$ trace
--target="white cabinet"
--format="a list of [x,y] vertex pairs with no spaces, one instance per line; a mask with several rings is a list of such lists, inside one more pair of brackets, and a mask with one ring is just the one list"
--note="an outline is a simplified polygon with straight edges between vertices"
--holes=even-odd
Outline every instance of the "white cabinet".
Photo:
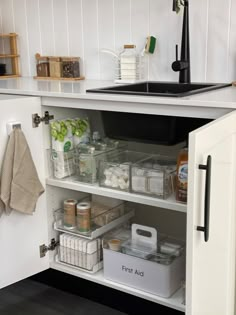
[[[49,260],[48,256],[41,259],[39,255],[39,245],[48,243],[48,233],[46,203],[46,194],[44,193],[39,199],[34,215],[26,215],[13,211],[10,216],[2,215],[0,219],[0,246],[1,250],[0,269],[0,288],[4,287],[12,283],[16,282],[43,270],[49,268]],[[26,137],[28,143],[41,181],[44,186],[45,180],[45,169],[44,162],[42,128],[32,129],[31,113],[41,112],[41,105],[40,98],[36,97],[11,96],[1,95],[0,100],[0,108],[1,112],[0,119],[0,137],[1,141],[0,152],[0,161],[2,161],[6,146],[8,134],[7,133],[6,124],[11,121],[20,121],[22,124],[22,129]]]
[[[67,267],[59,265],[54,259],[54,253],[49,253],[43,258],[39,258],[39,245],[48,244],[51,238],[56,236],[56,232],[52,230],[53,210],[59,208],[61,201],[69,196],[75,198],[84,193],[90,193],[115,198],[136,203],[138,224],[142,219],[144,224],[158,216],[159,224],[179,233],[182,229],[185,237],[185,221],[187,215],[187,238],[186,315],[234,315],[235,257],[235,200],[234,196],[235,186],[235,168],[236,156],[235,148],[236,112],[230,113],[198,129],[190,134],[189,177],[188,205],[179,204],[172,198],[162,200],[151,197],[137,195],[86,184],[48,178],[44,175],[47,168],[44,157],[45,150],[50,147],[48,126],[40,124],[39,128],[32,129],[31,115],[49,110],[56,118],[73,117],[84,115],[88,115],[92,118],[94,130],[98,128],[101,122],[95,101],[90,105],[89,101],[84,100],[82,106],[75,100],[65,99],[57,104],[56,97],[50,105],[47,99],[43,99],[44,106],[40,106],[40,98],[32,97],[9,97],[9,99],[0,101],[1,111],[1,136],[3,140],[0,152],[1,160],[6,142],[6,123],[11,120],[18,120],[22,122],[22,127],[30,146],[34,160],[42,182],[46,184],[46,193],[39,199],[36,212],[33,216],[23,216],[14,212],[7,218],[4,214],[0,220],[0,245],[3,259],[0,260],[0,286],[2,287],[50,267],[110,287],[180,310],[185,311],[185,305],[182,304],[183,298],[182,290],[177,291],[171,298],[166,299],[124,286],[120,284],[105,280],[101,271],[94,275],[89,274]],[[209,154],[212,160],[210,186],[209,242],[204,241],[203,232],[197,230],[197,226],[204,226],[205,170],[199,169],[199,164],[205,164]],[[149,212],[142,215],[143,206],[150,206]],[[111,108],[116,107],[118,112],[119,102]],[[130,112],[134,112],[135,108],[131,107]],[[109,110],[109,101],[105,110]]]

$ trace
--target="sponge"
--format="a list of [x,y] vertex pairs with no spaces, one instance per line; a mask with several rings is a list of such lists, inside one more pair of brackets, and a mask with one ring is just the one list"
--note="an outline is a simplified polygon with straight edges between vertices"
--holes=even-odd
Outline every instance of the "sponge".
[[149,53],[153,54],[155,50],[156,42],[156,38],[153,36],[148,36],[146,40],[145,48],[145,52],[148,53]]

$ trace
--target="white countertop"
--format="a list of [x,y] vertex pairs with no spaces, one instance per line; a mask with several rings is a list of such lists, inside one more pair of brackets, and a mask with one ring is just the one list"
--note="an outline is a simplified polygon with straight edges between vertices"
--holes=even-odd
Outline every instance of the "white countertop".
[[236,87],[232,86],[217,90],[180,98],[170,97],[137,96],[112,94],[92,93],[86,93],[86,89],[96,88],[116,85],[111,81],[99,81],[93,80],[73,81],[45,80],[36,80],[30,77],[21,77],[23,78],[5,79],[0,79],[0,93],[37,96],[71,98],[79,99],[117,101],[137,103],[176,105],[204,106],[220,108],[236,108]]

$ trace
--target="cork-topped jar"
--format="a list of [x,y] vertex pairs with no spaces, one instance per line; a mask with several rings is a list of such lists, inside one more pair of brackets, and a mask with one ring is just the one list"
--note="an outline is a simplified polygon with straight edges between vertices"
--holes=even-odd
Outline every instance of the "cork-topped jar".
[[67,78],[76,78],[80,77],[79,57],[62,57],[61,59],[62,73],[62,77]]
[[62,69],[61,58],[59,57],[49,57],[49,64],[50,72],[50,76],[56,78],[60,78],[62,75]]
[[48,77],[50,76],[49,63],[49,57],[43,56],[41,56],[38,54],[35,55],[37,63],[36,69],[38,78],[39,77]]

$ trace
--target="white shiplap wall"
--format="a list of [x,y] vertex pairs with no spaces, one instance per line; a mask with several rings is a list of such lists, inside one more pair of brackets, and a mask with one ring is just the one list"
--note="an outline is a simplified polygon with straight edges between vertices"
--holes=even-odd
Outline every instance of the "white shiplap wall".
[[[35,66],[34,55],[37,51],[43,55],[81,56],[82,60],[81,68],[84,75],[89,79],[113,79],[113,61],[111,57],[98,51],[102,48],[107,48],[119,51],[124,43],[134,43],[141,51],[148,33],[158,37],[158,46],[155,54],[147,57],[145,63],[146,67],[145,71],[149,79],[160,80],[177,80],[178,75],[172,71],[170,66],[175,57],[175,44],[180,43],[182,23],[182,16],[172,12],[172,0],[0,0],[0,33],[15,32],[19,34],[19,41],[21,72],[23,76],[30,76],[35,75]],[[234,17],[236,10],[236,0],[189,0],[190,4],[191,63],[192,69],[192,81],[209,81],[219,82],[236,80],[236,21]]]

